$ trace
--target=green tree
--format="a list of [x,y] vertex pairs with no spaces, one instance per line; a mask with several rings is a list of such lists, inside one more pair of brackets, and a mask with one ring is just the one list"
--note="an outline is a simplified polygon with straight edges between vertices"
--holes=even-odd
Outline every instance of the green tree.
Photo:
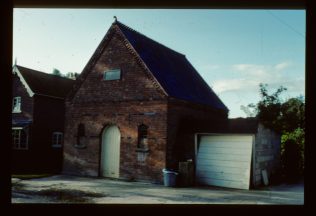
[[76,72],[67,72],[65,76],[66,77],[70,79],[74,79],[75,80],[78,76],[79,74]]
[[281,140],[281,157],[284,174],[285,174],[288,180],[294,180],[303,174],[304,166],[304,156],[305,134],[305,105],[304,98],[301,96],[294,98],[290,98],[283,102],[280,97],[281,93],[287,90],[285,87],[281,86],[273,93],[269,94],[267,89],[268,85],[266,84],[259,84],[261,100],[256,104],[250,104],[246,107],[242,105],[241,109],[249,116],[256,116],[263,125],[274,130],[282,135]]
[[295,98],[291,98],[282,104],[281,109],[281,115],[282,113],[281,119],[282,127],[282,131],[286,132],[290,132],[296,130],[297,128],[301,128],[305,130],[305,103],[303,98],[302,97],[299,97]]
[[294,181],[298,180],[300,176],[304,175],[304,160],[305,138],[305,132],[302,128],[298,128],[291,132],[287,132],[282,135],[281,148],[281,158],[282,166],[284,173],[289,181]]
[[257,113],[257,117],[266,127],[271,128],[278,132],[282,132],[281,117],[282,119],[282,102],[280,98],[280,94],[288,89],[284,88],[286,87],[280,86],[274,93],[270,94],[269,94],[267,89],[268,85],[260,83],[259,88],[260,86],[260,91],[261,99],[257,104],[256,109]]
[[59,72],[61,71],[55,68],[53,68],[52,74],[58,76],[62,76],[61,72]]

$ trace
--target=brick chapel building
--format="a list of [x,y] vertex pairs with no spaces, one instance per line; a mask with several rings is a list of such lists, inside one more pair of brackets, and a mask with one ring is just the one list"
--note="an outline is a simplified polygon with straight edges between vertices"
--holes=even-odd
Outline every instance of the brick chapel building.
[[195,162],[194,147],[194,137],[195,129],[191,127],[190,122],[209,121],[213,126],[227,120],[228,112],[227,108],[194,68],[183,54],[177,52],[149,38],[116,20],[111,26],[77,80],[66,100],[63,173],[68,174],[141,180],[160,183],[163,179],[162,168],[177,169],[179,161],[191,159]]

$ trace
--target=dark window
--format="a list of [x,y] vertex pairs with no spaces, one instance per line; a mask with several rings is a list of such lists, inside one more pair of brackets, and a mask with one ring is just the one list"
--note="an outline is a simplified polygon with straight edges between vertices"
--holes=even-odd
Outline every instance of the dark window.
[[147,140],[148,132],[148,126],[147,126],[143,124],[141,124],[140,126],[139,124],[138,131],[138,146],[136,147],[141,148],[147,148],[148,146]]
[[26,131],[21,128],[13,128],[12,131],[12,135],[13,147],[14,149],[23,150],[27,150],[28,148],[28,139]]

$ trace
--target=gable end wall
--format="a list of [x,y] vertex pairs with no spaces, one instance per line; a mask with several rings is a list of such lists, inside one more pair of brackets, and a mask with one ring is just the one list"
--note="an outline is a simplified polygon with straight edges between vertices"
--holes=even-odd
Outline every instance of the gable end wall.
[[[120,34],[113,34],[110,38],[99,59],[96,60],[96,64],[92,66],[90,71],[86,71],[85,78],[80,87],[72,99],[66,102],[65,124],[64,159],[63,172],[76,175],[96,176],[100,176],[101,140],[102,132],[105,127],[111,124],[117,125],[121,133],[120,160],[120,178],[141,180],[161,183],[163,178],[162,174],[162,170],[165,166],[165,153],[167,138],[167,98],[162,92],[158,90],[156,85],[143,68],[137,59],[126,46],[124,41]],[[139,154],[136,152],[138,137],[137,133],[139,124],[146,124],[148,127],[148,139],[149,153],[145,155],[145,162],[138,161]],[[120,68],[122,73],[121,80],[104,81],[102,78],[105,70]],[[78,126],[82,122],[85,126],[85,136],[78,141]],[[77,146],[83,144],[83,149]]]

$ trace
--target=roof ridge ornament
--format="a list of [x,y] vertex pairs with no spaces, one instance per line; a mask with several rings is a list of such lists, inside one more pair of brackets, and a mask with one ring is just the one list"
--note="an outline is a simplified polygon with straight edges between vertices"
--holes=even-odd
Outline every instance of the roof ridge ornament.
[[115,19],[114,22],[115,23],[119,22],[117,21],[117,17],[116,16],[112,17]]

